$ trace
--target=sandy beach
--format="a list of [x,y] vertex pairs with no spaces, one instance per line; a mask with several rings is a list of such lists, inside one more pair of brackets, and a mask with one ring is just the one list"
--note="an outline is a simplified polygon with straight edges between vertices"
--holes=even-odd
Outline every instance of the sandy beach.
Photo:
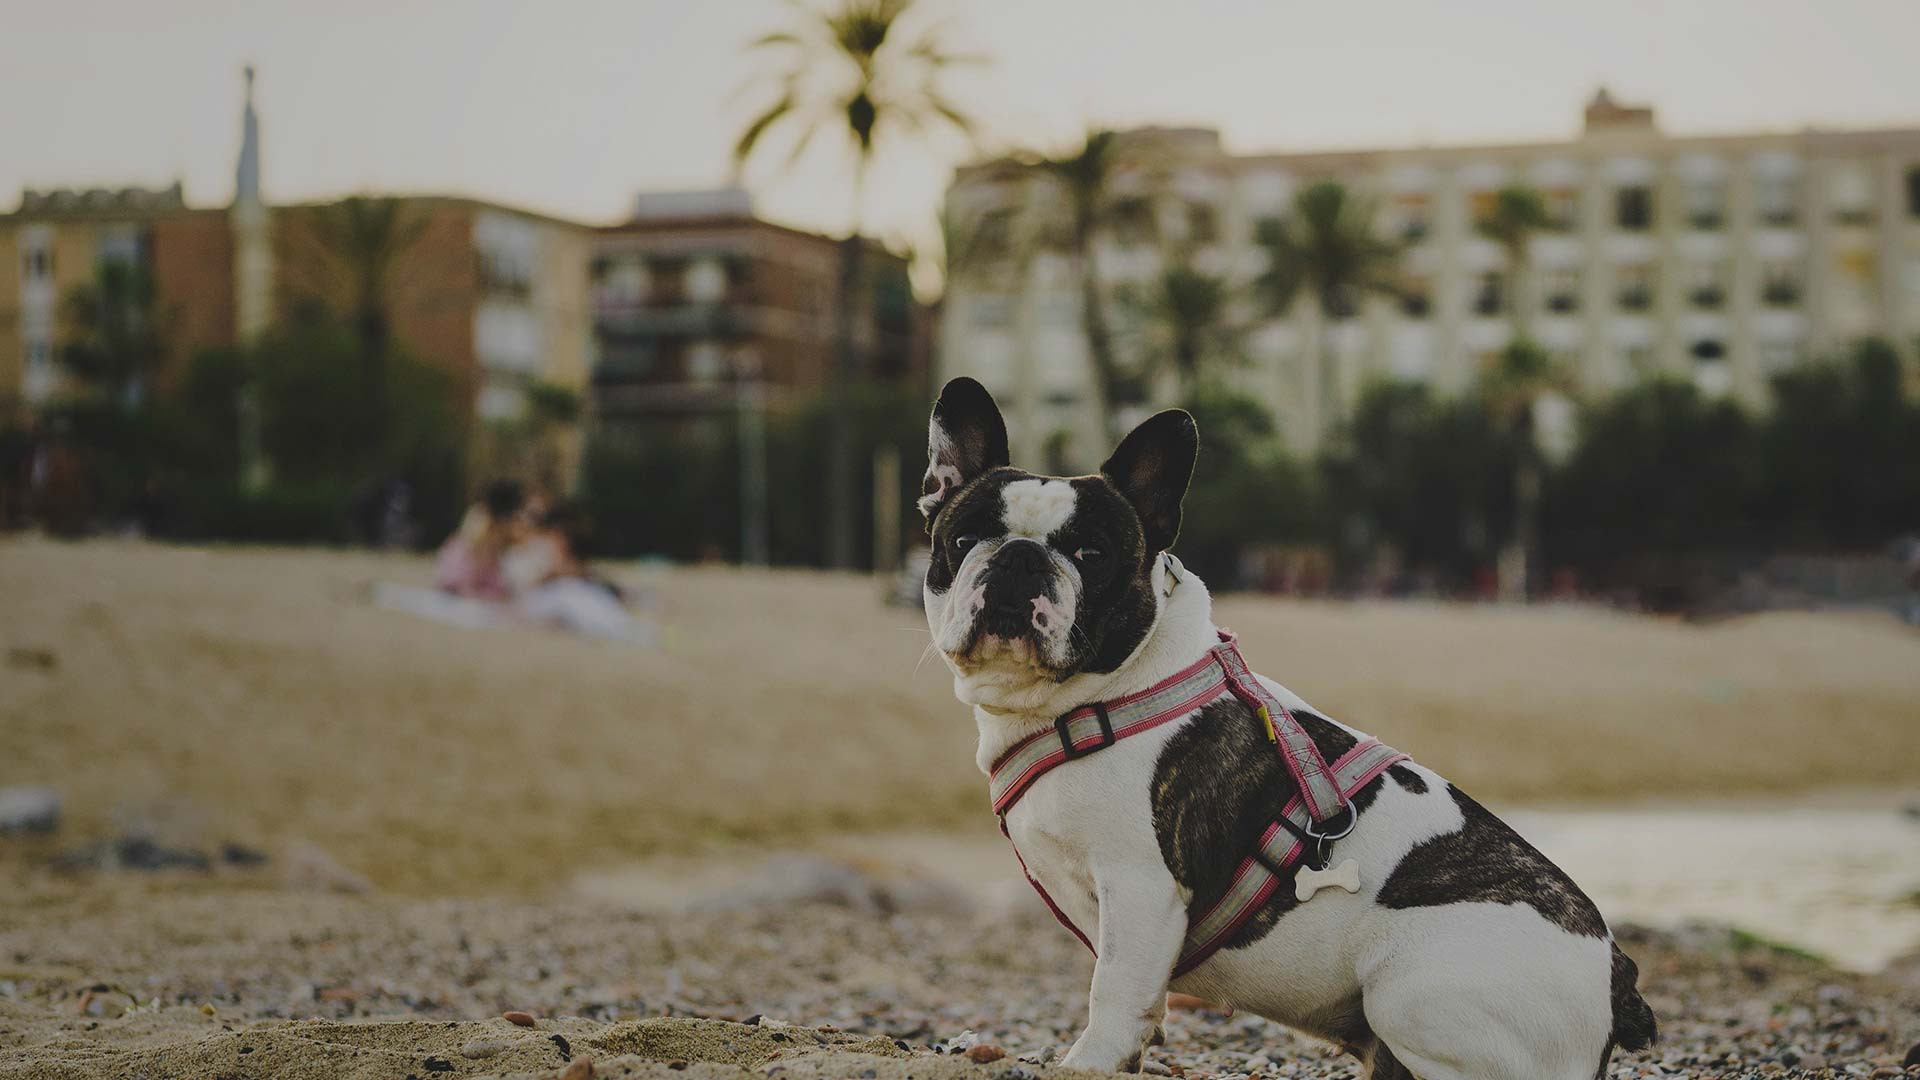
[[[65,815],[55,835],[0,839],[0,1078],[550,1076],[588,1055],[598,1075],[1024,1079],[1066,1046],[1082,1020],[1089,959],[1033,902],[993,838],[971,732],[915,611],[881,607],[877,582],[828,574],[615,566],[615,576],[647,597],[664,645],[656,650],[579,640],[532,628],[460,630],[373,607],[372,584],[424,580],[421,559],[348,553],[27,541],[0,542],[0,784],[57,787]],[[1335,715],[1385,736],[1502,811],[1583,879],[1622,930],[1667,1037],[1647,1053],[1615,1058],[1618,1076],[1895,1075],[1920,1033],[1920,963],[1900,948],[1862,948],[1851,903],[1900,936],[1915,925],[1900,896],[1920,889],[1920,826],[1905,824],[1920,757],[1920,638],[1888,619],[1787,613],[1701,626],[1589,609],[1311,603],[1234,597],[1217,605],[1255,663]],[[1352,1061],[1254,1017],[1178,1011],[1150,1067],[1199,1079],[1354,1076]],[[1719,849],[1714,861],[1617,857],[1682,827]],[[1766,894],[1747,873],[1777,837],[1782,887]],[[206,867],[131,868],[156,852],[198,856]],[[1755,813],[1793,813],[1797,831],[1767,829]],[[530,1029],[499,1019],[515,1009],[538,1019]],[[1816,928],[1813,949],[1779,931]]]

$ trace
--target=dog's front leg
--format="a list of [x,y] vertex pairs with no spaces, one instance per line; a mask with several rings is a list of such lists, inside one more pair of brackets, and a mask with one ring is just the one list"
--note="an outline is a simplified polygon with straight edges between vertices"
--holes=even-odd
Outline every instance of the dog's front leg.
[[1143,1051],[1164,1013],[1165,991],[1186,933],[1186,911],[1171,876],[1162,865],[1144,866],[1133,864],[1095,875],[1099,916],[1098,951],[1090,992],[1088,1026],[1060,1064],[1102,1071],[1137,1070]]

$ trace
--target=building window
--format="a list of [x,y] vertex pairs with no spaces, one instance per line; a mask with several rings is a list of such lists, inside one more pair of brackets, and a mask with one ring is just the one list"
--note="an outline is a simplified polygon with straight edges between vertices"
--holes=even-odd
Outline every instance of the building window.
[[1556,268],[1545,272],[1543,279],[1543,304],[1548,311],[1558,314],[1568,314],[1578,311],[1580,306],[1580,280],[1578,270],[1573,268]]
[[1431,310],[1431,284],[1426,278],[1413,278],[1404,283],[1398,296],[1401,310],[1407,317],[1417,319],[1427,318]]
[[637,258],[618,258],[605,261],[600,268],[597,292],[601,303],[610,306],[625,306],[638,305],[647,299],[650,289],[650,277],[645,263]]
[[696,303],[716,303],[726,298],[728,285],[728,275],[725,266],[716,258],[700,258],[691,263],[686,272],[684,287],[687,299]]
[[1652,227],[1654,211],[1654,201],[1652,188],[1642,185],[1620,187],[1615,194],[1616,225],[1619,229],[1629,231],[1643,231]]
[[1690,350],[1694,361],[1694,382],[1701,395],[1713,399],[1725,397],[1732,389],[1732,369],[1725,357],[1725,349],[1722,343],[1716,340],[1702,340],[1694,343]]
[[1908,216],[1920,218],[1920,165],[1909,166],[1905,176],[1905,190]]
[[1773,263],[1763,269],[1763,281],[1761,293],[1761,302],[1770,307],[1791,307],[1799,302],[1801,294],[1799,276],[1795,267],[1786,263]]
[[1717,262],[1698,263],[1691,268],[1688,295],[1689,302],[1696,307],[1706,309],[1718,309],[1724,305],[1726,298],[1723,267]]
[[26,251],[23,256],[23,275],[27,281],[42,281],[51,279],[53,272],[53,253],[49,248],[37,247]]
[[1763,342],[1759,345],[1758,352],[1761,370],[1764,375],[1771,376],[1787,371],[1799,363],[1800,353],[1798,345],[1793,342]]
[[1646,311],[1652,307],[1655,289],[1654,267],[1647,264],[1633,264],[1619,267],[1617,301],[1621,309],[1635,312]]
[[1217,243],[1219,239],[1218,213],[1215,207],[1209,204],[1196,202],[1189,205],[1187,213],[1187,238],[1190,243],[1203,246]]
[[690,381],[701,384],[718,383],[727,373],[726,355],[721,345],[711,341],[698,341],[688,349],[685,356],[685,375]]
[[1544,191],[1543,198],[1548,228],[1557,231],[1576,231],[1579,227],[1579,191],[1573,188],[1557,188]]
[[1860,162],[1845,162],[1836,166],[1829,179],[1828,196],[1833,218],[1837,224],[1855,226],[1870,225],[1874,219],[1874,186],[1867,166]]
[[1773,227],[1785,227],[1793,225],[1797,221],[1798,213],[1796,202],[1798,184],[1793,176],[1769,175],[1756,178],[1755,187],[1755,202],[1758,215],[1762,224]]
[[1399,223],[1398,231],[1402,242],[1409,244],[1416,244],[1422,241],[1429,235],[1431,228],[1431,209],[1429,197],[1424,194],[1403,194],[1396,202],[1396,213]]
[[1484,316],[1496,316],[1504,310],[1504,275],[1497,271],[1488,271],[1481,276],[1472,305],[1475,313]]
[[977,262],[983,264],[996,264],[1011,256],[1013,249],[1013,211],[1005,208],[996,208],[982,213],[975,224],[972,236],[963,251],[950,253],[955,262]]
[[1724,182],[1716,179],[1698,179],[1688,183],[1686,191],[1688,222],[1695,230],[1714,231],[1723,227],[1725,218],[1726,190]]
[[1843,250],[1836,254],[1835,265],[1843,279],[1860,289],[1870,289],[1875,283],[1878,276],[1878,254],[1871,248],[1857,247]]
[[480,249],[475,255],[477,280],[482,292],[520,298],[530,297],[532,289],[532,268],[513,251]]
[[1144,197],[1134,196],[1116,200],[1111,211],[1115,236],[1121,246],[1129,248],[1143,246],[1153,242],[1156,232],[1152,202]]

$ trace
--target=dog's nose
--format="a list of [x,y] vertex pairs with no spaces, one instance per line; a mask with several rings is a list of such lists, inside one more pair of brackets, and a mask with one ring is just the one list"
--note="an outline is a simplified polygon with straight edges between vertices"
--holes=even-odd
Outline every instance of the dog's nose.
[[1040,577],[1045,575],[1050,567],[1050,559],[1044,546],[1030,539],[1018,538],[1006,542],[995,556],[995,567],[1012,575]]

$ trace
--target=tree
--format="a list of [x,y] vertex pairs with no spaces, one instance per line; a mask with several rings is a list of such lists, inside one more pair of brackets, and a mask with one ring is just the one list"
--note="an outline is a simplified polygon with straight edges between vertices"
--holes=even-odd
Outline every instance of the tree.
[[327,278],[327,287],[308,299],[318,302],[350,329],[356,344],[361,387],[367,395],[360,407],[370,413],[375,430],[384,430],[391,403],[386,396],[389,382],[387,372],[393,353],[392,286],[406,253],[425,231],[426,221],[412,214],[402,199],[355,195],[311,212],[310,222],[314,261]]
[[1756,426],[1733,401],[1709,401],[1688,381],[1654,378],[1584,410],[1581,445],[1551,477],[1545,512],[1546,546],[1556,562],[1576,567],[1590,580],[1623,584],[1681,558],[1703,552],[1761,548],[1781,541],[1780,530],[1754,516],[1754,494],[1765,471],[1758,452]]
[[1512,488],[1509,478],[1509,446],[1482,400],[1469,396],[1441,399],[1427,385],[1384,381],[1372,385],[1357,402],[1346,439],[1321,459],[1322,484],[1327,504],[1327,524],[1349,564],[1370,558],[1378,544],[1391,545],[1411,568],[1437,572],[1454,584],[1466,583],[1484,563],[1492,547],[1492,523],[1505,519]]
[[1761,453],[1766,483],[1761,495],[1763,515],[1772,532],[1803,545],[1833,545],[1857,548],[1879,546],[1901,532],[1920,530],[1920,406],[1906,396],[1900,355],[1888,341],[1868,338],[1855,344],[1847,353],[1781,373],[1772,383],[1774,407],[1762,430]]
[[1483,235],[1499,244],[1505,253],[1509,282],[1509,307],[1514,342],[1528,341],[1532,314],[1535,308],[1530,262],[1530,241],[1535,234],[1547,228],[1550,222],[1544,200],[1538,191],[1524,186],[1514,185],[1501,188],[1495,195],[1491,211],[1476,225]]
[[1514,518],[1509,551],[1502,561],[1500,587],[1504,599],[1524,599],[1528,596],[1538,558],[1538,523],[1544,465],[1537,427],[1537,416],[1542,400],[1569,390],[1569,380],[1541,347],[1518,337],[1499,354],[1495,367],[1483,374],[1480,388],[1491,416],[1511,441],[1513,505]]
[[1176,379],[1181,399],[1192,399],[1211,366],[1242,360],[1241,342],[1245,330],[1231,320],[1234,292],[1224,279],[1202,272],[1178,258],[1165,267],[1136,302],[1151,334],[1159,339],[1153,347],[1155,361],[1170,368]]
[[131,407],[142,393],[149,378],[164,361],[167,352],[156,308],[156,286],[150,270],[140,263],[110,260],[100,263],[93,281],[75,287],[65,299],[66,314],[76,332],[60,352],[65,369],[84,389],[122,407]]
[[149,525],[151,497],[155,485],[156,427],[149,383],[166,359],[169,351],[157,309],[155,283],[149,268],[141,262],[106,260],[99,264],[94,279],[71,290],[63,302],[72,333],[59,349],[59,359],[70,379],[67,391],[47,412],[50,425],[75,452],[86,480],[85,499],[75,505],[89,507],[64,526],[69,529],[85,529],[93,507],[113,519],[134,519]]
[[[1311,298],[1324,322],[1338,322],[1357,314],[1365,300],[1371,295],[1397,295],[1403,290],[1397,280],[1399,246],[1380,238],[1374,229],[1372,206],[1354,197],[1337,181],[1320,181],[1300,191],[1287,218],[1261,222],[1256,238],[1267,254],[1268,265],[1254,285],[1274,314],[1284,314],[1303,292]],[[1320,420],[1323,429],[1343,414],[1329,335],[1321,334],[1317,374]]]
[[1181,402],[1194,417],[1202,437],[1188,496],[1177,550],[1182,561],[1216,589],[1245,584],[1241,556],[1250,547],[1310,540],[1317,526],[1318,501],[1310,472],[1289,456],[1268,409],[1256,399],[1204,380]]
[[1110,442],[1116,442],[1123,433],[1119,431],[1114,407],[1125,391],[1126,376],[1120,370],[1107,317],[1106,301],[1096,257],[1096,238],[1105,226],[1112,207],[1110,183],[1117,167],[1116,136],[1112,130],[1096,129],[1087,133],[1079,150],[1056,157],[1043,158],[1038,165],[1043,175],[1056,185],[1065,198],[1068,212],[1062,231],[1063,247],[1073,262],[1081,293],[1081,323],[1095,377],[1095,403],[1103,430]]
[[904,37],[899,26],[915,7],[915,0],[841,0],[827,11],[796,4],[799,16],[790,28],[765,34],[748,45],[749,51],[776,51],[783,56],[775,76],[781,88],[777,98],[748,123],[732,152],[737,169],[745,165],[775,128],[799,129],[786,161],[790,167],[821,132],[833,131],[847,138],[853,156],[852,227],[842,250],[841,286],[836,306],[837,369],[833,392],[842,423],[835,426],[828,461],[828,531],[830,564],[842,568],[853,565],[856,532],[854,520],[855,467],[847,390],[862,368],[856,324],[863,302],[865,241],[861,237],[869,172],[882,138],[893,132],[921,137],[942,124],[970,135],[972,122],[938,88],[939,75],[969,58],[945,49],[931,33]]

